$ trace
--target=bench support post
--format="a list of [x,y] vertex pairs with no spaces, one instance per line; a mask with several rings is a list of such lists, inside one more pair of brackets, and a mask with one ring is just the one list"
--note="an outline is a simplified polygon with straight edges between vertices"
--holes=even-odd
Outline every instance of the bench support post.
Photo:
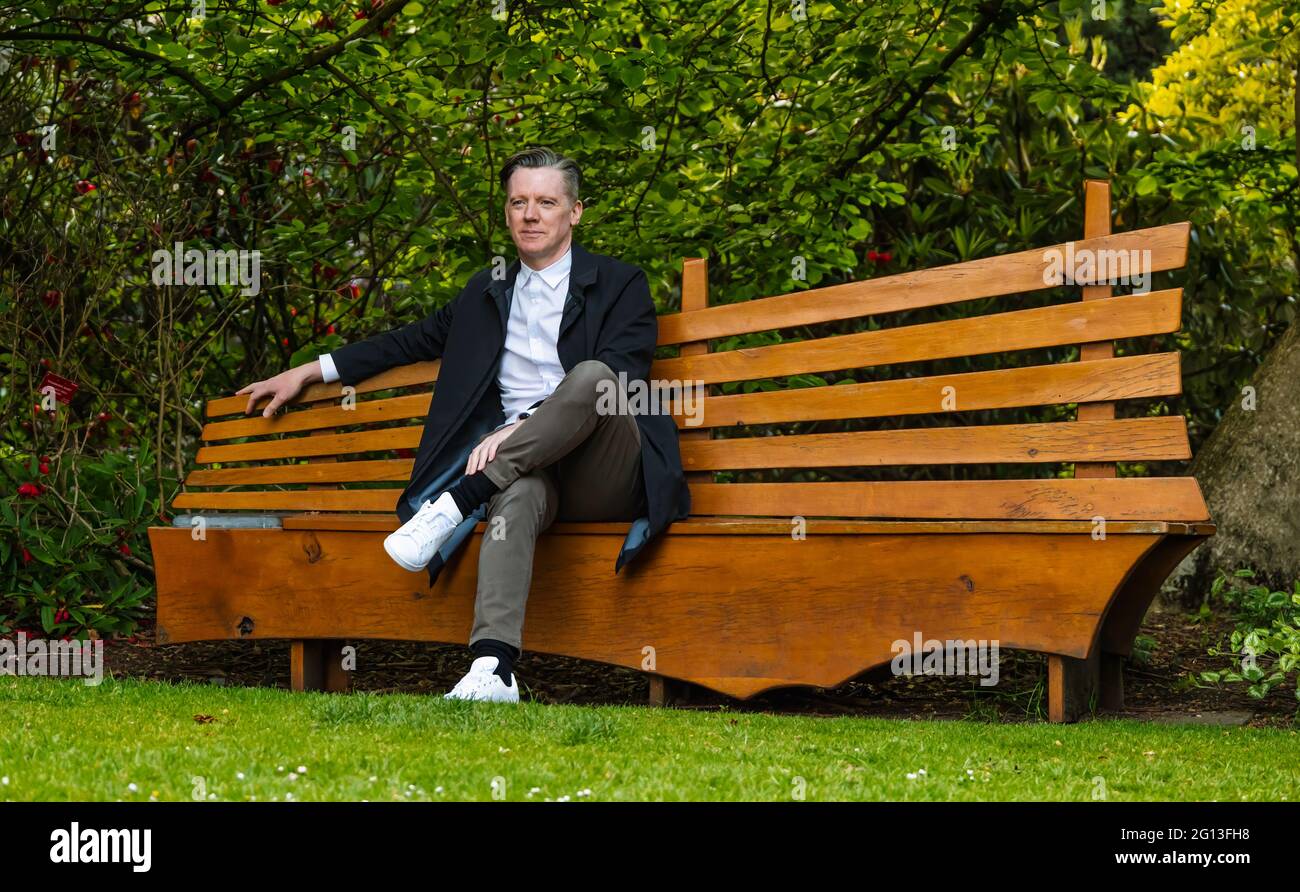
[[690,701],[691,691],[694,685],[680,680],[652,674],[648,677],[650,685],[648,702],[651,707],[668,707],[676,705],[682,705]]
[[[706,258],[685,258],[683,262],[680,308],[683,313],[707,308],[709,303],[708,280],[708,262]],[[688,701],[692,684],[654,674],[649,674],[649,705],[663,707]],[[705,340],[680,344],[679,355],[683,357],[708,353],[710,349],[709,341]],[[712,430],[705,429],[680,431],[678,440],[712,439]],[[688,485],[713,482],[713,472],[686,472],[685,477]]]
[[1074,722],[1092,711],[1100,696],[1100,674],[1101,658],[1100,649],[1095,649],[1092,657],[1088,659],[1079,659],[1053,654],[1048,654],[1048,719],[1053,723]]
[[349,690],[351,673],[343,668],[343,653],[344,641],[337,639],[294,640],[291,644],[290,659],[291,691],[307,691],[311,690],[335,692],[345,692]]

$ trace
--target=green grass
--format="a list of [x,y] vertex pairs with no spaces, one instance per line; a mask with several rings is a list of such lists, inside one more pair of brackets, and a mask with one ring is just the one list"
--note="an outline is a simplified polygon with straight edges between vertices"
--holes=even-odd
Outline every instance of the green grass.
[[416,695],[327,694],[111,679],[90,687],[78,680],[0,676],[0,800],[173,800],[205,797],[223,800],[460,800],[464,799],[679,800],[784,800],[795,798],[801,784],[806,800],[1093,800],[1095,790],[1110,800],[1295,800],[1300,797],[1300,734],[1293,730],[1151,724],[1126,720],[1095,720],[1069,726],[793,716],[617,706],[595,707],[463,703]]

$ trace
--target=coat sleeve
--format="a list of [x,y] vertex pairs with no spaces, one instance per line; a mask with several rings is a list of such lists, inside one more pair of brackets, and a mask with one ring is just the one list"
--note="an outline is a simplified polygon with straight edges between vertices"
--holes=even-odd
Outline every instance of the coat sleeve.
[[331,353],[341,384],[354,385],[397,366],[437,359],[443,355],[457,307],[470,289],[466,288],[450,302],[421,320],[344,346]]
[[658,335],[656,308],[649,290],[647,275],[638,267],[614,302],[598,336],[594,358],[604,362],[616,374],[624,372],[629,383],[635,380],[647,381]]

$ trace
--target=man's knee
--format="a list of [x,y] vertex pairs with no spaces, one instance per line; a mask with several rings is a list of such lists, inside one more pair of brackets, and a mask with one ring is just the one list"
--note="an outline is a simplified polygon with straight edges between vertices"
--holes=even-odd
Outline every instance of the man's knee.
[[585,390],[589,389],[594,393],[597,385],[602,381],[617,381],[619,376],[604,362],[597,359],[588,359],[577,363],[566,375],[566,379],[572,378],[575,383],[581,385],[580,389]]
[[[598,405],[604,400],[616,400],[619,384],[617,374],[602,360],[590,359],[579,362],[566,374],[562,391],[562,398],[578,405],[589,406]],[[561,391],[557,391],[556,396],[561,396]]]

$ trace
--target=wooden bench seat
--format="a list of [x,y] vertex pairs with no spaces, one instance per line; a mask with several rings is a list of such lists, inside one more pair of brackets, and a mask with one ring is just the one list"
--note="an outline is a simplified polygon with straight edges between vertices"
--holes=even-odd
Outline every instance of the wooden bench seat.
[[[1172,397],[1182,391],[1178,353],[1114,354],[1111,341],[1167,334],[1181,327],[1181,289],[1113,297],[1107,285],[1086,285],[1054,303],[1024,307],[1020,296],[1042,291],[1049,248],[720,306],[708,306],[705,261],[684,263],[681,313],[660,316],[659,342],[680,354],[654,362],[652,379],[702,382],[711,388],[696,419],[677,405],[682,458],[692,493],[692,517],[674,525],[616,577],[611,566],[629,523],[556,523],[539,538],[525,630],[526,648],[646,670],[656,702],[667,700],[677,679],[742,698],[785,685],[834,686],[894,659],[897,640],[984,640],[1048,655],[1049,717],[1058,721],[1122,703],[1121,668],[1149,603],[1176,564],[1215,529],[1192,477],[1118,476],[1116,463],[1169,462],[1191,458],[1182,416],[1116,417],[1117,402]],[[480,527],[433,586],[387,561],[380,541],[399,524],[392,512],[412,466],[430,396],[439,369],[437,361],[391,369],[345,393],[339,384],[310,386],[288,412],[270,419],[243,416],[243,396],[209,401],[202,448],[172,508],[208,519],[234,513],[279,516],[276,529],[156,527],[149,530],[158,581],[158,641],[291,638],[293,688],[346,688],[338,649],[357,638],[464,642],[471,626]],[[1183,266],[1189,229],[1184,223],[1110,235],[1107,184],[1089,183],[1082,251],[1145,251],[1157,273]],[[807,327],[944,305],[967,311],[974,302],[982,314],[814,335]],[[1011,359],[1005,368],[907,373],[906,364],[968,358]],[[1034,423],[984,423],[1001,410],[1061,406],[1064,411]],[[724,349],[713,341],[759,332],[777,333],[770,344]],[[807,376],[848,371],[854,380],[811,387]],[[1077,346],[1065,360],[1042,360],[1042,350]],[[721,393],[732,382],[759,382],[751,392]]]

